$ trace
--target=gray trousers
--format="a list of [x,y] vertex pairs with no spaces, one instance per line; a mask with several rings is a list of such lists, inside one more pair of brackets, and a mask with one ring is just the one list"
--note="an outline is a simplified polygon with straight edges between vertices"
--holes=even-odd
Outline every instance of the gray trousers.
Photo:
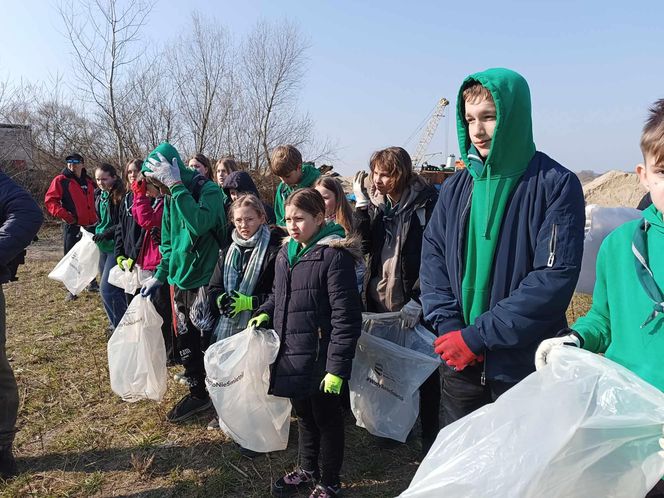
[[7,358],[6,349],[6,314],[4,293],[0,284],[0,447],[12,444],[14,438],[18,407],[18,393],[17,384],[11,367]]

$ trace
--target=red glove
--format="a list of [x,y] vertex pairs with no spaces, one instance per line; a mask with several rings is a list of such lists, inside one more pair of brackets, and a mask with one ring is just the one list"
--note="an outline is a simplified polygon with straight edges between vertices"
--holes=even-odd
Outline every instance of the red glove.
[[131,183],[131,188],[135,196],[139,197],[142,196],[146,196],[147,189],[147,185],[145,180],[138,180],[140,181],[135,181]]
[[445,363],[457,371],[461,371],[468,366],[482,360],[470,350],[463,339],[460,329],[446,334],[437,338],[434,343],[436,354],[439,354]]

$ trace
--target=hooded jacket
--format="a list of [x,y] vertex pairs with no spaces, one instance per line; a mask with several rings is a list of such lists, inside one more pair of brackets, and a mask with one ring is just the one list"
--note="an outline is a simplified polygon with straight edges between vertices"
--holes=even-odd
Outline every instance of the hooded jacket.
[[[415,174],[406,190],[402,195],[401,207],[397,210],[406,210],[410,219],[406,234],[399,237],[393,233],[393,240],[399,240],[401,246],[398,261],[399,278],[390,278],[388,285],[399,289],[386,289],[379,291],[376,282],[383,277],[384,263],[382,256],[386,242],[385,197],[374,191],[370,195],[370,203],[367,208],[355,209],[353,214],[356,230],[362,241],[362,252],[368,256],[368,281],[373,287],[367,284],[365,292],[367,310],[371,312],[383,312],[386,308],[374,298],[376,292],[386,294],[382,300],[392,302],[397,296],[402,296],[392,306],[394,311],[398,311],[409,299],[419,299],[419,277],[422,239],[424,227],[430,218],[438,195],[435,189],[419,176]],[[395,297],[387,299],[387,294]]]
[[[664,314],[658,314],[650,322],[644,323],[653,311],[653,305],[640,282],[635,271],[635,256],[632,249],[632,239],[642,220],[633,220],[622,225],[609,234],[603,242],[598,253],[596,279],[591,308],[586,316],[579,318],[572,328],[584,339],[583,348],[596,353],[604,353],[606,357],[622,365],[664,392],[664,370],[660,367],[664,353]],[[664,290],[664,259],[660,258],[664,251],[664,224],[661,214],[653,205],[643,211],[643,216],[650,225],[646,233],[647,243],[648,264],[658,288]]]
[[273,289],[267,301],[258,309],[257,314],[264,312],[271,317],[274,329],[280,337],[280,349],[271,369],[269,393],[278,396],[297,398],[306,398],[319,391],[319,385],[327,371],[346,380],[350,378],[355,349],[361,330],[361,302],[355,280],[355,257],[361,257],[352,240],[339,239],[317,244],[291,267],[288,260],[288,237],[275,260],[275,275]]
[[[518,382],[534,370],[534,354],[538,344],[566,326],[565,314],[578,278],[582,256],[585,218],[583,192],[577,176],[541,152],[535,152],[506,200],[492,256],[482,263],[488,276],[488,299],[485,311],[469,322],[464,315],[465,306],[462,285],[466,270],[470,217],[476,180],[467,168],[456,173],[442,185],[440,196],[422,240],[422,261],[427,261],[420,269],[421,300],[425,317],[439,336],[460,329],[464,341],[475,354],[484,354],[486,378],[508,382]],[[501,132],[498,124],[493,139],[501,144]],[[501,158],[491,150],[487,162]],[[508,109],[498,119],[510,119]]]
[[145,232],[135,219],[132,211],[134,202],[134,192],[128,191],[123,198],[119,206],[118,219],[118,224],[116,228],[114,254],[115,258],[122,256],[130,258],[136,262],[145,236]]
[[95,228],[95,234],[102,234],[102,239],[96,243],[102,253],[113,254],[115,247],[115,236],[119,222],[120,205],[113,202],[112,191],[103,191],[98,188],[95,194],[95,207],[99,221]]
[[53,216],[71,225],[91,226],[97,222],[97,216],[95,210],[95,183],[89,178],[84,169],[80,177],[76,177],[74,173],[66,168],[53,179],[46,193],[44,203],[49,213]]
[[[489,302],[491,266],[506,205],[516,184],[526,169],[535,152],[532,130],[530,92],[526,81],[522,76],[508,69],[496,68],[471,75],[462,83],[457,100],[457,125],[459,144],[462,157],[473,179],[474,186],[472,194],[462,287],[464,319],[469,323],[486,310]],[[496,123],[488,156],[483,160],[472,143],[465,117],[465,103],[462,92],[473,83],[479,83],[491,93],[496,109]]]
[[162,154],[168,161],[177,160],[182,182],[174,185],[170,190],[171,195],[166,198],[163,212],[160,250],[162,257],[155,274],[156,278],[184,290],[195,289],[208,284],[216,263],[221,243],[225,237],[226,221],[223,205],[223,194],[218,185],[208,180],[199,186],[198,201],[192,194],[195,188],[196,177],[200,177],[197,172],[185,167],[176,149],[167,142],[162,142],[148,157],[142,167],[142,172],[150,172],[149,158],[158,159],[157,153]]
[[154,199],[145,195],[134,196],[132,212],[134,218],[139,226],[143,229],[145,234],[142,243],[136,262],[145,270],[154,271],[161,261],[161,255],[159,251],[161,229],[164,204],[164,197]]
[[[244,171],[233,171],[224,178],[223,189],[227,198],[231,199],[230,190],[236,190],[239,194],[246,193],[253,194],[259,199],[261,199],[260,195],[254,182],[250,175]],[[274,210],[270,205],[262,201],[267,217],[267,224],[274,224],[276,220]]]
[[274,209],[276,220],[276,224],[281,227],[285,227],[285,201],[291,193],[299,189],[311,187],[320,176],[320,172],[315,167],[308,163],[303,163],[302,168],[302,176],[299,183],[296,186],[292,187],[282,181],[279,185],[275,197]]

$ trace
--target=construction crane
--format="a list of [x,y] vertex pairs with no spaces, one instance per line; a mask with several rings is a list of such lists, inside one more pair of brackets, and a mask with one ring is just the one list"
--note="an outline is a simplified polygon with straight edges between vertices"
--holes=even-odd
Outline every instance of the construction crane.
[[414,169],[420,166],[425,156],[428,147],[434,135],[440,121],[444,114],[444,111],[449,102],[446,98],[441,98],[438,102],[423,132],[412,160]]

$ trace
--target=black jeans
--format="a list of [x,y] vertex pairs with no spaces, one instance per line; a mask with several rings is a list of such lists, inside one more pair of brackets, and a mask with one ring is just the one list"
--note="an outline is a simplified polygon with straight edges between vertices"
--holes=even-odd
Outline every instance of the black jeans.
[[6,446],[12,444],[14,437],[19,402],[17,384],[6,354],[6,314],[4,293],[0,284],[0,446]]
[[70,225],[66,223],[63,223],[63,230],[64,252],[65,256],[77,242],[81,239],[80,226],[78,225]]
[[198,289],[184,290],[174,286],[174,301],[177,324],[176,325],[176,342],[180,357],[190,384],[190,392],[194,397],[203,398],[208,396],[205,383],[204,357],[201,340],[201,332],[192,323],[189,317],[191,308],[197,296]]
[[487,379],[484,386],[481,382],[481,376],[483,368],[482,364],[467,367],[459,373],[443,363],[443,381],[442,400],[444,424],[446,426],[467,415],[479,408],[494,401],[501,395],[516,384]]
[[170,287],[167,283],[158,288],[151,298],[151,300],[157,312],[163,320],[162,329],[162,333],[164,340],[168,360],[180,361],[175,346],[175,336],[173,332],[172,317],[172,305],[170,291]]
[[420,394],[420,417],[423,442],[429,443],[434,441],[440,429],[440,423],[439,416],[441,397],[441,383],[440,370],[436,369],[425,381],[419,388]]
[[343,460],[344,446],[344,429],[343,414],[340,396],[319,392],[308,398],[300,399],[290,399],[298,419],[299,436],[298,440],[299,464],[302,469],[312,472],[318,471],[320,454],[321,482],[325,485],[330,486],[340,484],[339,476]]

